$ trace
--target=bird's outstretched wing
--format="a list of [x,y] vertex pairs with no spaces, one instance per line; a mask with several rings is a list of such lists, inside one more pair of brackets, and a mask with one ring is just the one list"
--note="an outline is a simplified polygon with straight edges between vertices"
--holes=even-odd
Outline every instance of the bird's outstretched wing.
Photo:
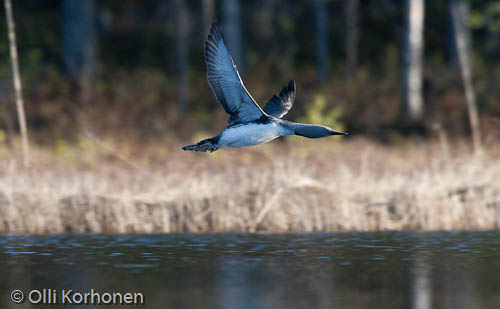
[[265,115],[262,110],[248,92],[244,86],[236,67],[225,45],[220,22],[215,21],[212,25],[208,39],[205,45],[205,57],[207,68],[207,77],[209,85],[217,99],[225,111],[230,117],[228,121],[230,126],[240,123],[255,120]]
[[287,86],[284,87],[278,95],[274,95],[268,102],[264,108],[264,112],[272,116],[279,118],[283,117],[287,112],[291,109],[295,99],[296,94],[295,87],[295,82],[292,80],[290,80]]

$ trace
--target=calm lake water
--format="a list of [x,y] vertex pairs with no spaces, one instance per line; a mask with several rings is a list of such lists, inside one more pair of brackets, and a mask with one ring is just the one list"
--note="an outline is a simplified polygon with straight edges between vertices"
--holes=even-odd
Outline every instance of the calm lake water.
[[[380,233],[353,233],[269,235],[231,234],[199,235],[145,235],[91,236],[87,235],[17,236],[0,236],[0,293],[0,308],[26,308],[34,305],[29,303],[49,301],[47,294],[53,295],[58,305],[45,306],[53,308],[62,307],[63,294],[75,296],[77,301],[94,288],[94,301],[108,301],[106,293],[115,293],[115,301],[120,301],[116,293],[120,293],[124,302],[126,292],[140,300],[139,292],[144,298],[142,308],[420,308],[500,308],[500,232],[417,233],[409,232],[384,232]],[[26,299],[21,307],[11,302],[10,295],[15,288],[22,291]]]

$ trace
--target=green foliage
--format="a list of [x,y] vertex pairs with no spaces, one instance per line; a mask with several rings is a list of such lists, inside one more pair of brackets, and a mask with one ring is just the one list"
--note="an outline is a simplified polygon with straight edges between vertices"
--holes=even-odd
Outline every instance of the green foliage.
[[468,24],[472,29],[476,29],[485,28],[494,33],[500,33],[500,2],[491,1],[485,8],[480,10],[478,9],[472,10],[469,15]]
[[[310,105],[308,105],[304,116],[297,119],[298,122],[304,123],[319,124],[331,127],[338,131],[344,131],[344,125],[340,120],[342,116],[342,111],[340,107],[328,107],[325,95],[321,94],[316,94],[313,101]],[[296,145],[297,156],[307,157],[311,152],[316,150],[320,147],[324,147],[326,143],[331,147],[333,145],[330,143],[341,140],[337,138],[332,138],[327,141],[323,141],[323,143],[317,140],[313,141],[309,139],[297,136],[287,136],[287,139]]]
[[318,94],[315,98],[311,105],[306,110],[305,116],[298,118],[299,122],[316,124],[327,125],[325,126],[335,127],[336,130],[341,131],[344,129],[344,125],[341,123],[340,119],[342,116],[342,110],[338,107],[332,107],[328,108],[327,105],[326,99],[324,95]]

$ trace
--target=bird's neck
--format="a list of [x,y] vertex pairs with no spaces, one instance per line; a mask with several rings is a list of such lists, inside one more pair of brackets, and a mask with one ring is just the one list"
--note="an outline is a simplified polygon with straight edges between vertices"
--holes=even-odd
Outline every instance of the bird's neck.
[[307,128],[311,127],[315,126],[314,125],[298,123],[280,119],[280,124],[286,133],[286,134],[283,135],[297,135],[297,131],[307,130]]
[[297,123],[291,122],[287,122],[285,125],[287,128],[288,135],[297,135],[309,138],[316,138],[325,137],[330,135],[327,127],[321,125],[307,124]]

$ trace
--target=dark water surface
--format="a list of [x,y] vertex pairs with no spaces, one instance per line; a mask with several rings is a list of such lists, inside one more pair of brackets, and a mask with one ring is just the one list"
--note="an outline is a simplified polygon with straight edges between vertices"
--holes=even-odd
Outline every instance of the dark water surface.
[[226,234],[206,235],[143,235],[91,236],[87,235],[17,236],[0,236],[0,308],[27,308],[33,306],[27,298],[23,305],[16,305],[10,299],[11,292],[18,288],[26,295],[32,291],[32,301],[38,301],[43,292],[56,294],[58,305],[43,306],[53,308],[62,307],[62,292],[70,289],[75,293],[115,293],[142,293],[145,303],[141,308],[420,308],[500,308],[500,232],[421,233],[405,232],[384,232],[380,233],[352,233],[273,235]]

